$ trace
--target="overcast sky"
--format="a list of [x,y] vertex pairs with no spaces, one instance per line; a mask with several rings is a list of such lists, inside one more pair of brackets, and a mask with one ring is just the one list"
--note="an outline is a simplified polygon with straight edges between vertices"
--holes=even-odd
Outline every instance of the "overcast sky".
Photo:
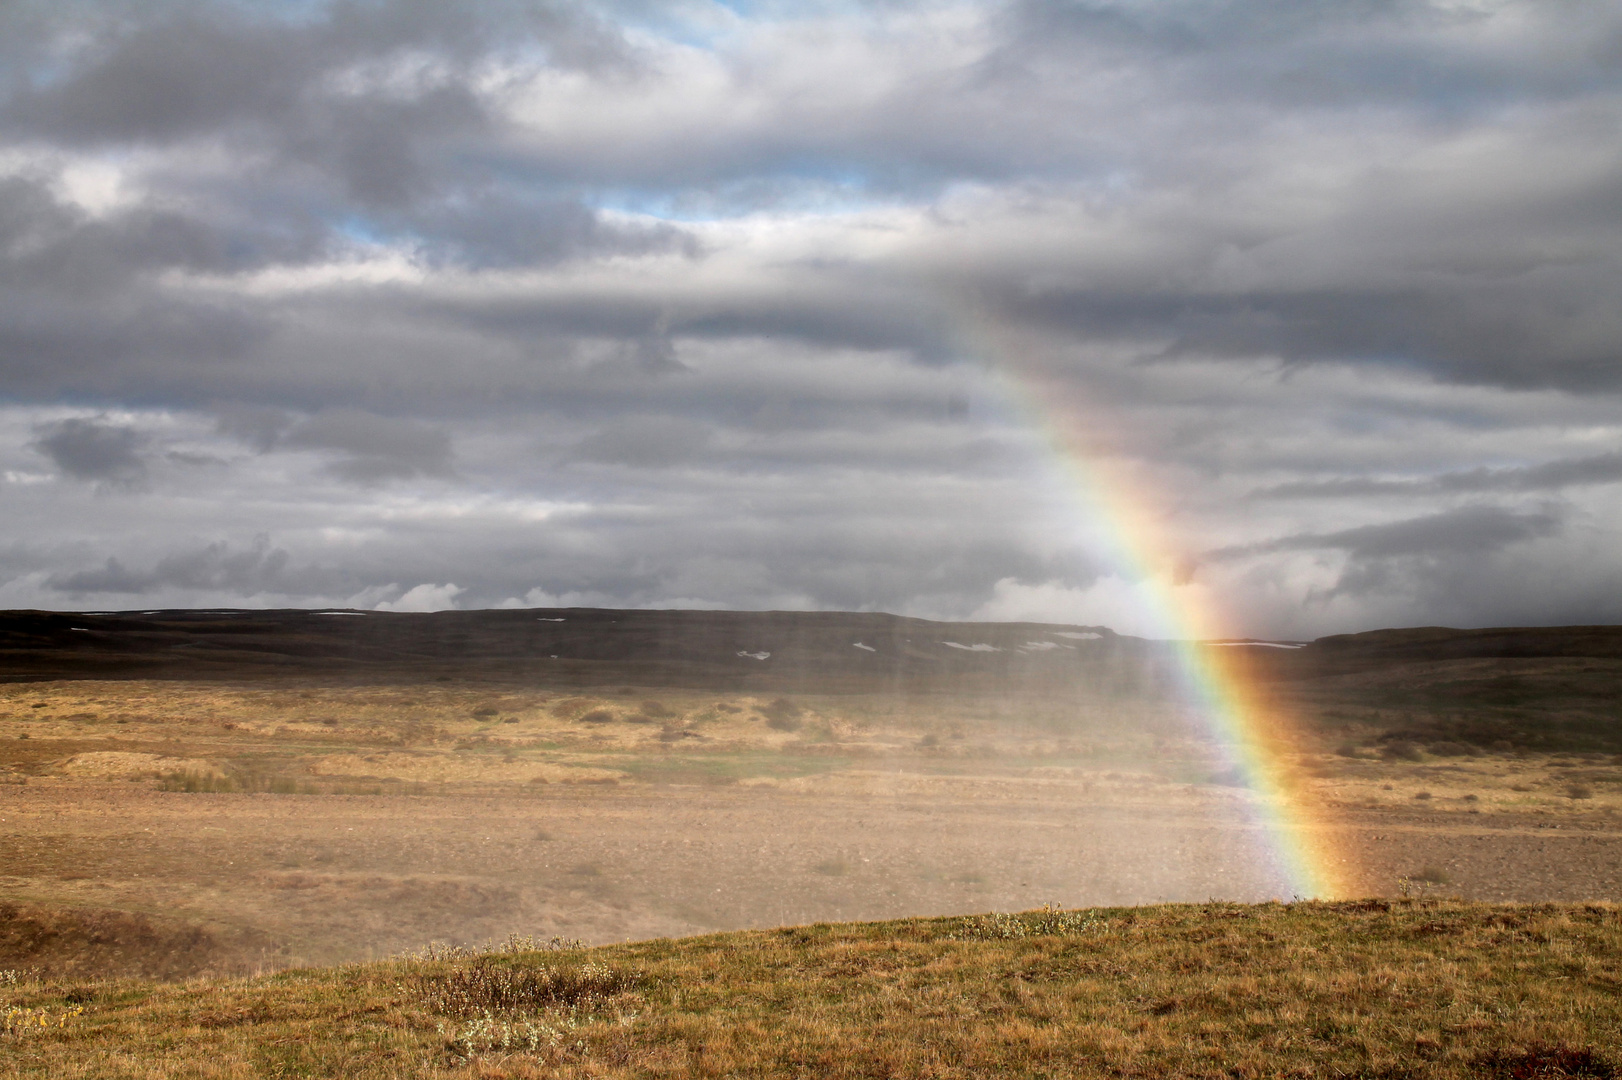
[[[1034,618],[1153,632],[1138,605],[1147,571],[1215,604],[1229,633],[1290,638],[1395,625],[1618,622],[1622,606],[1622,6],[1611,0],[1090,0],[995,3],[626,3],[0,0],[0,607],[329,606],[416,608],[557,605],[876,609],[933,617]],[[1153,522],[1156,560],[1121,560],[1088,475]]]

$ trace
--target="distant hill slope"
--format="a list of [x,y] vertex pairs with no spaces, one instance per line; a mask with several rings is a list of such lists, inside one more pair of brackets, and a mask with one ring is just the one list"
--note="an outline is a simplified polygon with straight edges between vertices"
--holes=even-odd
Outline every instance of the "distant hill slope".
[[151,678],[222,679],[306,677],[361,681],[406,681],[461,678],[595,685],[621,684],[802,689],[810,683],[829,691],[1025,683],[1056,686],[1124,670],[1146,680],[1165,659],[1165,648],[1098,627],[1016,623],[946,623],[873,613],[674,611],[581,609],[533,609],[396,613],[285,610],[163,611],[80,614],[21,611],[0,613],[0,681],[66,678]]
[[1281,674],[1296,677],[1316,677],[1390,667],[1394,665],[1473,659],[1585,658],[1622,659],[1622,626],[1572,626],[1568,627],[1516,627],[1473,629],[1430,627],[1382,630],[1320,638],[1307,649],[1274,659]]
[[[835,692],[1026,689],[1056,692],[1079,686],[1125,694],[1153,692],[1176,681],[1173,645],[1117,634],[1106,627],[1033,623],[941,622],[878,613],[631,610],[569,608],[402,613],[288,610],[163,610],[90,614],[31,611],[0,612],[0,681],[89,678],[232,679],[291,678],[389,682],[464,679],[582,685],[700,686]],[[1622,662],[1622,626],[1461,629],[1434,627],[1385,630],[1327,637],[1298,648],[1226,647],[1221,655],[1265,682],[1301,683],[1467,660],[1590,659]]]

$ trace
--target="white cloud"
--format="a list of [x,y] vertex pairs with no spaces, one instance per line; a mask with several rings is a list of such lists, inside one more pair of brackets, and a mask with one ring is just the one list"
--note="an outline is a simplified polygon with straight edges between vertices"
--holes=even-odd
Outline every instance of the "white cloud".
[[439,584],[423,583],[409,589],[395,601],[383,601],[376,604],[373,610],[402,612],[407,611],[423,612],[456,609],[456,597],[467,590],[454,584]]

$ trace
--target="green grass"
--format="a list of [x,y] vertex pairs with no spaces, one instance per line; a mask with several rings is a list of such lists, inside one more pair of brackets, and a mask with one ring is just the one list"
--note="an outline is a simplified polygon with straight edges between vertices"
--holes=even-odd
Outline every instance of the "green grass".
[[1614,1076],[1622,1054],[1622,912],[1612,905],[1502,906],[1413,900],[1253,905],[1213,904],[811,926],[582,949],[445,955],[228,981],[179,984],[0,982],[0,1001],[35,1024],[0,1037],[0,1075],[51,1077],[628,1077],[632,1076],[983,1077],[1499,1077]]

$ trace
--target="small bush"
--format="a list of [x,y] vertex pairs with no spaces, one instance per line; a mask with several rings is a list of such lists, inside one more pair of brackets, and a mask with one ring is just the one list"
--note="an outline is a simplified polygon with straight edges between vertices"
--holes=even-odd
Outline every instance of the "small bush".
[[1525,1051],[1497,1050],[1476,1061],[1476,1071],[1481,1075],[1499,1080],[1540,1080],[1544,1078],[1591,1078],[1595,1080],[1614,1080],[1620,1075],[1617,1067],[1590,1049],[1561,1046],[1535,1046]]
[[446,1049],[461,1057],[471,1058],[483,1053],[535,1052],[557,1046],[581,1024],[575,1017],[567,1016],[553,1023],[536,1020],[501,1019],[488,1015],[461,1023],[438,1024],[435,1029],[446,1041]]
[[529,935],[510,934],[506,939],[469,947],[433,941],[418,950],[397,955],[394,959],[412,963],[424,963],[475,959],[488,956],[538,952],[574,951],[586,947],[583,941],[558,937],[540,938]]
[[1574,784],[1568,787],[1566,794],[1571,800],[1582,800],[1591,799],[1594,794],[1593,789],[1583,784]]
[[241,790],[240,786],[232,777],[190,771],[166,773],[160,778],[159,787],[162,791],[197,793],[235,793]]
[[658,700],[648,700],[641,703],[641,714],[649,718],[660,719],[674,715],[672,710]]
[[1387,760],[1398,761],[1418,761],[1422,759],[1422,754],[1417,744],[1406,740],[1398,740],[1389,743],[1382,747],[1381,756]]
[[405,987],[427,1010],[443,1016],[467,1018],[486,1017],[497,1014],[532,1014],[548,1008],[575,1008],[596,1005],[637,988],[641,975],[592,961],[572,968],[520,967],[485,960],[443,974],[421,975],[409,980]]
[[579,717],[580,722],[591,724],[601,724],[608,723],[614,720],[614,714],[606,709],[595,709]]
[[798,730],[802,725],[801,716],[803,712],[802,707],[787,698],[778,698],[760,710],[769,727],[775,730],[788,732]]
[[1103,929],[1106,924],[1090,911],[1064,911],[1059,905],[1047,904],[1036,911],[1022,914],[1000,913],[995,912],[968,918],[962,928],[952,936],[953,940],[968,941],[1008,940],[1039,936],[1065,936]]
[[472,716],[476,719],[492,718],[499,715],[499,710],[492,706],[486,705],[473,709]]
[[1417,793],[1413,797],[1414,799],[1424,801],[1432,799],[1432,794],[1427,791],[1422,791]]
[[235,794],[239,793],[316,794],[317,790],[313,784],[282,775],[267,776],[253,773],[226,775],[188,771],[165,773],[159,780],[159,790],[174,792]]
[[7,1007],[0,1010],[0,1037],[18,1038],[63,1029],[85,1012],[83,1006],[75,1005],[65,1009],[54,1011],[44,1008]]

